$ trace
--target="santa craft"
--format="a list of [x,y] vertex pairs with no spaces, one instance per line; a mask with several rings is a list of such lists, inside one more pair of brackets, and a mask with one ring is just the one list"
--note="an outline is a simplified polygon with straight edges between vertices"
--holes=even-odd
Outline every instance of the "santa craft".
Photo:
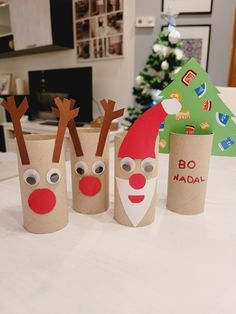
[[[102,100],[101,104],[105,112],[102,127],[101,129],[87,128],[83,128],[76,130],[76,126],[72,120],[68,126],[71,136],[72,141],[71,146],[71,164],[72,186],[72,205],[73,209],[81,213],[88,214],[95,214],[103,212],[107,210],[109,205],[109,147],[107,138],[112,120],[122,116],[125,109],[114,111],[115,102],[111,100]],[[72,108],[74,105],[74,101],[70,99]],[[60,102],[59,97],[55,100]],[[57,116],[58,113],[54,111]]]
[[68,122],[78,114],[78,110],[71,110],[69,106],[62,106],[58,105],[58,109],[61,117],[56,135],[29,135],[23,136],[20,119],[28,108],[28,101],[24,99],[17,109],[13,95],[1,104],[10,113],[15,133],[18,146],[18,163],[21,194],[23,213],[23,220],[25,229],[30,232],[35,233],[48,233],[56,231],[64,227],[68,222],[67,194],[66,189],[66,177],[63,141],[64,135]]
[[157,138],[160,126],[168,114],[177,114],[181,109],[181,105],[177,99],[166,99],[154,106],[143,114],[132,126],[126,135],[118,135],[115,140],[116,148],[115,154],[116,158],[115,163],[115,207],[114,218],[121,224],[131,226],[143,226],[152,223],[155,215],[156,201],[157,169],[157,160],[156,151],[158,151],[157,144]]

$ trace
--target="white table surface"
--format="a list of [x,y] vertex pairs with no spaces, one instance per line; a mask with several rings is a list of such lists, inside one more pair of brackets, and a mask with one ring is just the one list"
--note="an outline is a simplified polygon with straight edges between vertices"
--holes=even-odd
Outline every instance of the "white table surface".
[[[130,228],[119,225],[113,219],[113,200],[107,213],[91,216],[82,215],[70,210],[69,214],[70,222],[67,227],[56,233],[45,235],[36,235],[26,232],[22,226],[22,221],[18,177],[0,183],[0,314],[149,314],[236,314],[236,158],[212,157],[205,213],[195,216],[185,216],[172,213],[165,208],[167,181],[167,173],[168,155],[161,155],[159,163],[158,206],[155,224],[141,228]],[[69,191],[71,191],[70,182],[68,182]]]

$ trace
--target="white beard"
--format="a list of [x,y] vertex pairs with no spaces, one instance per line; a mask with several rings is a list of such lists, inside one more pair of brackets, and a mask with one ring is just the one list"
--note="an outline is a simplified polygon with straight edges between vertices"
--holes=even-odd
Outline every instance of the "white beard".
[[[119,195],[124,209],[133,226],[137,226],[141,221],[145,215],[149,208],[155,191],[156,191],[157,177],[147,180],[145,186],[141,189],[134,189],[130,186],[129,181],[130,180],[123,179],[116,177],[116,179]],[[144,199],[138,203],[131,202],[129,198],[129,196],[144,196]]]

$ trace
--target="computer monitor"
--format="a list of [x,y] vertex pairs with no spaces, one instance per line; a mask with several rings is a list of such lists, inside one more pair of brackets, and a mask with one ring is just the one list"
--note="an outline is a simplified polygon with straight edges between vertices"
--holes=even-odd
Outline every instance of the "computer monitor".
[[93,120],[92,113],[92,67],[82,67],[80,68],[71,68],[46,70],[32,71],[28,72],[30,98],[29,117],[32,120],[36,118],[41,119],[56,119],[52,113],[51,108],[54,104],[54,99],[57,95],[62,98],[72,98],[76,100],[75,108],[80,106],[80,110],[79,114],[75,120],[77,122],[87,123]]

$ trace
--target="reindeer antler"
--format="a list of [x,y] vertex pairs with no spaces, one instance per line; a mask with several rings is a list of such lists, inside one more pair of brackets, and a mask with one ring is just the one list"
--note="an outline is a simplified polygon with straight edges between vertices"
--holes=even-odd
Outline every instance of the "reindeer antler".
[[[74,120],[73,118],[72,120],[70,120],[67,126],[69,130],[70,134],[72,140],[76,155],[78,157],[83,155],[83,153],[79,137],[77,132],[76,127]],[[54,107],[52,107],[52,111],[57,118],[60,118],[60,113],[58,109]],[[73,99],[67,100],[67,99],[63,101],[70,101],[70,109],[73,109],[76,101]],[[62,100],[58,97],[54,99],[55,103],[59,102]],[[78,114],[80,109],[81,108],[78,108]]]
[[108,99],[108,101],[107,101],[104,99],[100,101],[100,102],[105,112],[105,115],[103,121],[102,128],[100,133],[99,140],[96,153],[96,156],[102,156],[106,140],[109,130],[112,120],[122,116],[124,112],[124,109],[119,109],[121,110],[114,111],[115,101]]
[[60,158],[61,151],[63,143],[64,136],[68,123],[72,120],[78,115],[79,109],[71,109],[71,101],[67,99],[62,100],[58,97],[57,96],[54,100],[59,110],[58,114],[60,118],[58,128],[55,144],[54,149],[52,161],[55,162],[59,162]]
[[14,129],[18,147],[22,165],[26,165],[30,164],[29,158],[27,150],[24,139],[20,121],[21,118],[27,110],[28,108],[28,103],[26,97],[23,100],[18,108],[17,109],[14,97],[15,96],[9,96],[8,98],[7,96],[7,101],[3,100],[2,105],[9,113],[10,114]]

